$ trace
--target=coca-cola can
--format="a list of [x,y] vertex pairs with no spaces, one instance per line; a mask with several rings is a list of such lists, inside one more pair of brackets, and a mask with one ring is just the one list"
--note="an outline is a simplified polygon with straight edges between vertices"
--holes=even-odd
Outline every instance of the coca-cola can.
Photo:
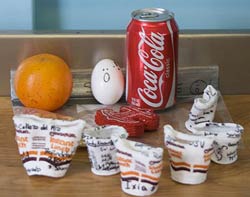
[[158,8],[149,8],[147,9],[141,9],[132,12],[132,19],[127,28],[126,41],[127,62],[126,77],[126,98],[127,102],[138,107],[154,109],[156,110],[163,109],[173,106],[176,101],[177,71],[178,49],[178,26],[174,19],[174,14],[164,9]]

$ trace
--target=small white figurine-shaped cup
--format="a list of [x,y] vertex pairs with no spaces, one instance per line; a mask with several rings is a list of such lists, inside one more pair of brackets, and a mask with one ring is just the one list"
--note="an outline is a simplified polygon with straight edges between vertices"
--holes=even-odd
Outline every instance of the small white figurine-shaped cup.
[[40,175],[52,177],[63,177],[67,171],[70,165],[72,158],[75,153],[80,141],[82,135],[82,131],[85,125],[85,121],[81,120],[74,120],[58,119],[46,118],[40,117],[36,115],[24,114],[14,115],[13,119],[15,124],[16,132],[16,141],[18,145],[20,155],[22,156],[22,161],[25,168],[29,176],[34,175]]
[[83,138],[87,146],[89,157],[91,164],[91,170],[94,174],[103,176],[107,176],[119,173],[120,171],[119,164],[117,160],[116,159],[116,149],[111,138],[112,135],[117,136],[123,138],[127,138],[128,134],[124,128],[119,126],[106,126],[101,127],[97,127],[93,129],[89,129],[85,131],[84,132]]
[[171,178],[176,181],[185,184],[199,184],[205,181],[207,177],[207,174],[213,151],[213,146],[212,148],[213,141],[213,137],[208,137],[195,135],[191,135],[182,133],[175,130],[169,125],[165,125],[164,128],[165,140],[165,144],[168,150],[170,161]]
[[213,122],[211,123],[207,123],[201,124],[196,127],[197,133],[202,134],[206,136],[214,136],[214,142],[213,146],[214,148],[214,152],[211,157],[212,161],[221,164],[230,164],[236,161],[238,157],[237,151],[239,142],[241,138],[241,135],[244,129],[241,125],[232,123],[217,123]]
[[162,160],[163,156],[163,148],[155,148],[141,143],[119,138],[112,138],[116,147],[117,151],[117,159],[119,162],[121,173],[121,186],[123,191],[128,194],[137,196],[141,196],[150,195],[156,192],[158,188],[158,185],[162,169],[163,164]]
[[217,105],[218,98],[218,94],[217,90],[212,87],[214,86],[208,85],[204,90],[204,92],[202,98],[198,98],[194,99],[194,101],[193,105],[189,114],[189,118],[186,122],[185,125],[188,130],[194,133],[195,131],[194,127],[198,124],[202,123],[211,122],[212,122],[214,118]]

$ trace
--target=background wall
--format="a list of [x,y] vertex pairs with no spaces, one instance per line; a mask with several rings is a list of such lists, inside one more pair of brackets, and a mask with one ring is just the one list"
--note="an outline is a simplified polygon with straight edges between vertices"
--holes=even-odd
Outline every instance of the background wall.
[[169,9],[175,13],[180,29],[250,29],[250,0],[163,0],[80,0],[7,0],[9,1],[0,0],[1,4],[0,9],[0,30],[9,29],[62,30],[101,30],[124,30],[130,20],[130,13],[136,9],[148,7],[161,7]]
[[32,29],[33,25],[33,13],[32,0],[0,0],[0,30],[28,30]]

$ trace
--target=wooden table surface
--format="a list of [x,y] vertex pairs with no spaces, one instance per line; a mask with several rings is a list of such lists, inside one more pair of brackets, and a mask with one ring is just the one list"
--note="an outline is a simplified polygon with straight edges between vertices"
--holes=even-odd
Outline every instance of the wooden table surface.
[[[13,114],[9,97],[1,97],[0,100],[0,186],[0,196],[43,196],[47,195],[52,196],[127,196],[121,189],[120,185],[119,174],[107,177],[93,175],[90,170],[90,165],[87,153],[86,148],[79,148],[65,177],[57,179],[45,177],[40,177],[36,176],[32,177],[28,177],[22,165],[15,140],[15,132],[12,120]],[[250,95],[235,95],[233,96],[225,96],[223,97],[229,111],[234,121],[240,124],[245,128],[241,145],[238,152],[239,159],[235,163],[228,165],[220,165],[213,163],[209,167],[208,178],[206,182],[199,185],[190,186],[177,183],[171,180],[167,153],[165,150],[164,159],[164,166],[158,190],[153,196],[213,196],[250,196]]]

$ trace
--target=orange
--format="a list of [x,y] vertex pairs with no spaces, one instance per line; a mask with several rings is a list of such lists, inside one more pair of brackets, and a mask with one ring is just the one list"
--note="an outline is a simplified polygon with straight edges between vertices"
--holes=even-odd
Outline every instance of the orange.
[[69,66],[60,58],[54,55],[50,54],[39,54],[34,56],[33,56],[26,59],[21,62],[16,71],[14,81],[14,86],[16,94],[19,99],[24,106],[34,108],[41,109],[49,111],[53,111],[63,106],[70,96],[72,91],[72,75],[70,71]]

